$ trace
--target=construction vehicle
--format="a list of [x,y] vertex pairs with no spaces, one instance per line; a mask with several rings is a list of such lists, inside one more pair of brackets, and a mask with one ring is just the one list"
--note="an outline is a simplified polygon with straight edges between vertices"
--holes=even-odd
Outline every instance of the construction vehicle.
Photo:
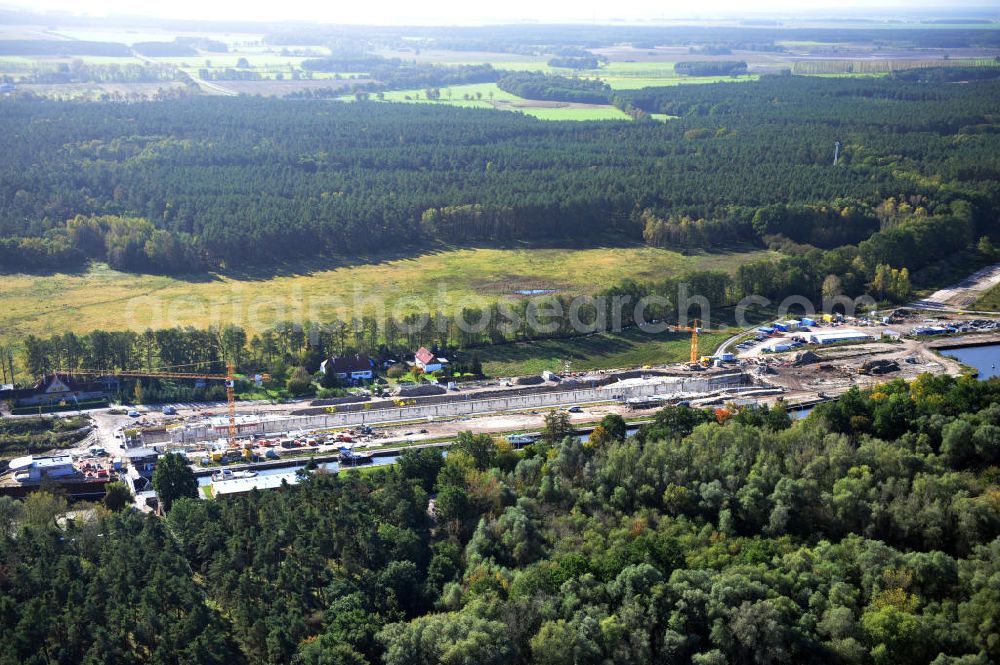
[[[233,449],[238,447],[235,411],[235,380],[243,376],[236,373],[234,363],[228,362],[226,374],[208,374],[166,371],[153,371],[149,372],[131,371],[116,371],[81,369],[56,371],[55,375],[80,376],[115,376],[123,378],[191,379],[226,381],[228,424],[228,440],[229,448]],[[254,378],[259,381],[270,381],[270,374],[257,374]]]

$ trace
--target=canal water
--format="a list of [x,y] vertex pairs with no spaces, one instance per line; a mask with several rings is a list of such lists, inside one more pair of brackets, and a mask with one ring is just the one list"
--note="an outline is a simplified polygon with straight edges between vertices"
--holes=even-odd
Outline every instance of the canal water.
[[942,354],[956,359],[966,365],[976,368],[979,373],[978,378],[985,381],[990,378],[1000,376],[998,368],[1000,364],[1000,344],[991,344],[993,345],[975,346],[942,350]]
[[[260,468],[256,469],[258,477],[281,475],[294,476],[296,471],[305,468],[306,462],[298,465],[273,468]],[[395,463],[398,458],[397,454],[386,456],[374,456],[371,463],[358,466],[353,466],[349,468],[362,468],[374,466],[381,466]],[[341,468],[338,462],[317,463],[317,468],[326,470],[332,472],[338,472]],[[200,486],[207,486],[212,484],[211,476],[199,476],[198,481]]]
[[[306,464],[302,463],[294,466],[285,466],[274,468],[263,468],[255,469],[260,477],[264,476],[283,475],[294,476],[296,471],[305,468]],[[374,466],[381,466],[393,464],[397,461],[399,455],[387,455],[383,456],[373,456],[371,463],[349,468],[364,468]],[[318,463],[317,468],[337,473],[340,469],[339,462]],[[212,484],[211,476],[198,476],[199,486],[208,486]],[[631,436],[638,432],[638,427],[629,427],[626,435]],[[578,435],[582,442],[589,439],[589,433]]]
[[800,420],[806,418],[812,412],[813,408],[812,406],[798,409],[791,409],[787,412],[792,420]]

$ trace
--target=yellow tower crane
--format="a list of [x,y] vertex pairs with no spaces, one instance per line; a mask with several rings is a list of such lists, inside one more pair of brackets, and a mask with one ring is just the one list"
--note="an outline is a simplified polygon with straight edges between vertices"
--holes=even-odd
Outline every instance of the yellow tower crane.
[[[228,443],[231,448],[237,447],[237,434],[235,414],[235,380],[243,376],[236,373],[234,363],[228,362],[226,374],[214,374],[161,371],[142,372],[138,371],[116,371],[81,369],[71,370],[59,370],[55,372],[56,375],[105,376],[114,376],[126,378],[190,379],[217,380],[226,382],[226,387],[228,414]],[[260,374],[261,381],[270,381],[270,374]]]
[[698,336],[701,331],[699,324],[699,320],[695,319],[693,322],[694,326],[670,326],[674,331],[691,333],[690,352],[690,365],[698,364],[699,360],[698,340]]

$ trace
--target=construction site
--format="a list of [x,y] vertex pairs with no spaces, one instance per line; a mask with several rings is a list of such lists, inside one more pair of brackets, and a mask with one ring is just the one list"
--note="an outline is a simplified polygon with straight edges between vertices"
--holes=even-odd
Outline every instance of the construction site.
[[[141,374],[225,382],[228,400],[220,404],[177,404],[139,410],[100,409],[89,412],[95,427],[76,457],[91,459],[96,449],[111,459],[140,499],[150,495],[149,479],[158,455],[168,452],[183,453],[214,496],[276,485],[273,475],[284,474],[286,482],[294,481],[288,468],[302,467],[311,457],[333,471],[347,465],[391,463],[406,446],[444,445],[465,429],[507,437],[515,446],[530,442],[542,428],[545,415],[555,410],[566,411],[570,423],[585,435],[593,425],[608,414],[619,414],[636,427],[666,405],[685,405],[693,408],[740,409],[780,403],[794,415],[805,415],[814,405],[833,399],[853,387],[868,388],[893,379],[911,380],[924,373],[959,375],[971,369],[948,355],[947,348],[979,345],[988,350],[1000,339],[1000,320],[939,312],[932,318],[915,310],[898,310],[881,317],[847,319],[837,316],[781,320],[736,334],[707,356],[698,352],[698,327],[691,328],[691,356],[688,363],[559,375],[554,374],[476,381],[418,396],[364,396],[345,401],[314,399],[281,403],[236,401],[233,387],[238,376],[231,364],[225,374],[194,374],[177,371]],[[28,476],[5,483],[21,490]],[[246,378],[259,382],[269,377],[260,374]]]

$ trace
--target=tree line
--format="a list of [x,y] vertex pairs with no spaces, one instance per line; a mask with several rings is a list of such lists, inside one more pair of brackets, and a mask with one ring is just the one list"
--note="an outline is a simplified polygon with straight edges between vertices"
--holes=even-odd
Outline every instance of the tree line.
[[598,79],[575,78],[532,72],[512,72],[505,75],[497,81],[497,86],[502,90],[526,99],[557,101],[576,103],[605,104],[609,102],[612,92],[610,86]]
[[595,56],[587,54],[588,55],[574,56],[561,55],[550,58],[547,63],[548,67],[575,69],[573,70],[590,70],[597,69],[602,62]]
[[745,61],[713,60],[715,61],[683,61],[675,63],[674,68],[676,74],[683,76],[736,76],[746,74],[749,68]]
[[310,58],[302,61],[301,67],[308,72],[363,73],[375,81],[351,84],[351,91],[375,91],[396,89],[419,88],[494,82],[502,75],[489,64],[446,66],[364,54],[349,54],[320,58]]
[[51,68],[40,68],[16,78],[10,77],[11,82],[43,84],[62,84],[78,82],[126,83],[174,81],[178,79],[175,68],[167,65],[136,64],[132,63],[120,64],[113,63],[105,64],[86,63],[80,59],[75,59],[68,63],[60,63]]

